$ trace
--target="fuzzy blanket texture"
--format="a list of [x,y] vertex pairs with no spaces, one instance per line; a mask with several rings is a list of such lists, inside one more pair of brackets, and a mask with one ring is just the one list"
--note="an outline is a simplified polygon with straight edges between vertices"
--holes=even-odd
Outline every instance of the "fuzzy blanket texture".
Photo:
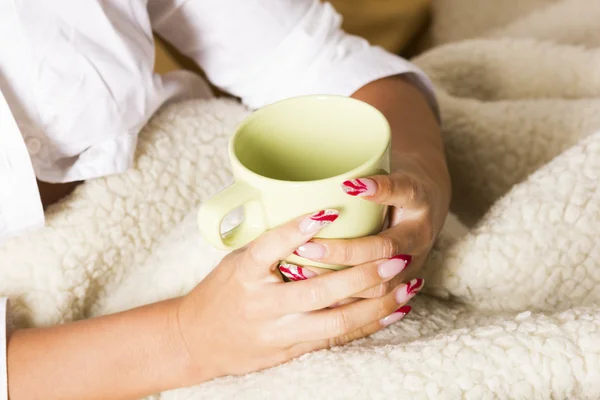
[[[225,378],[152,396],[156,399],[378,399],[417,398],[446,399],[600,399],[600,31],[600,2],[596,0],[435,0],[435,19],[430,34],[432,47],[414,61],[433,78],[439,99],[449,164],[454,184],[453,212],[465,225],[464,233],[445,228],[425,268],[426,290],[412,301],[413,311],[406,319],[373,336],[339,348],[312,353],[281,366],[246,376]],[[0,294],[10,296],[17,326],[44,326],[113,312],[187,293],[225,254],[210,247],[198,236],[195,215],[199,204],[232,182],[226,152],[228,137],[249,111],[232,100],[189,101],[167,107],[154,117],[141,134],[134,168],[125,174],[87,182],[47,212],[47,228],[10,241],[0,248]]]

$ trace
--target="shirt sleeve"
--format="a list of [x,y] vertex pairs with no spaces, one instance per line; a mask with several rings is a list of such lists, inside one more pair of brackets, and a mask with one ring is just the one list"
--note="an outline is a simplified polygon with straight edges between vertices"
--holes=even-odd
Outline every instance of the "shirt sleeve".
[[44,214],[35,176],[27,148],[19,129],[6,100],[0,91],[0,244],[7,238],[16,235],[25,231],[43,226],[44,222]]
[[8,400],[7,362],[7,340],[11,327],[8,298],[0,298],[0,338],[2,345],[0,345],[0,400]]
[[369,82],[389,76],[400,74],[410,74],[410,78],[423,92],[436,112],[437,107],[432,86],[425,74],[410,62],[379,47],[370,45],[365,39],[345,33],[341,28],[342,19],[329,3],[323,3],[318,0],[221,0],[217,1],[195,0],[149,0],[149,11],[153,29],[185,54],[196,61],[215,85],[239,98],[253,109],[287,97],[310,94],[329,94],[350,95]]

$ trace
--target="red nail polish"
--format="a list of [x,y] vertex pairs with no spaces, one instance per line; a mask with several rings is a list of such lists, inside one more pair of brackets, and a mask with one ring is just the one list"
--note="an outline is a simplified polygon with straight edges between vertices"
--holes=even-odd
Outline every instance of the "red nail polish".
[[417,292],[422,288],[424,281],[424,280],[420,278],[416,278],[407,283],[406,290],[406,294],[409,295],[413,294]]
[[356,196],[363,197],[374,196],[378,190],[377,184],[374,180],[367,178],[362,178],[358,179],[352,179],[344,181],[341,185],[341,189],[347,194],[351,196]]
[[407,255],[401,254],[402,255],[397,255],[391,258],[394,259],[399,259],[404,261],[405,263],[405,268],[407,268],[410,264],[412,261],[412,257],[411,255]]
[[317,213],[313,214],[310,218],[311,220],[324,223],[331,223],[335,221],[339,216],[338,212],[334,210],[322,210]]
[[368,189],[366,184],[359,179],[351,179],[353,180],[348,180],[343,182],[342,184],[342,188],[346,194],[353,196],[356,196],[367,191]]
[[295,265],[286,263],[279,266],[280,271],[284,276],[293,281],[305,280],[313,277],[317,275],[311,271]]
[[412,308],[411,306],[405,305],[396,310],[395,313],[401,313],[405,315],[409,314],[411,312]]

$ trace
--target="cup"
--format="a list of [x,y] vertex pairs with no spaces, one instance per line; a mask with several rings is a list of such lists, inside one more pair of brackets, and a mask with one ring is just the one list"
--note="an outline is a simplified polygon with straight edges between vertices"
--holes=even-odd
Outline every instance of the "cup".
[[[344,181],[376,174],[387,174],[390,170],[390,148],[391,136],[389,123],[377,109],[363,102],[349,97],[325,95],[309,95],[282,100],[257,110],[241,123],[229,142],[229,154],[235,183],[202,204],[198,214],[198,226],[203,237],[214,247],[226,250],[234,250],[247,244],[266,231],[299,216],[326,209],[336,209],[340,213],[337,220],[319,232],[318,238],[355,238],[375,234],[381,231],[385,220],[387,207],[345,193],[340,186]],[[243,205],[244,218],[242,223],[225,234],[221,234],[221,224],[226,215]],[[347,266],[325,264],[292,255],[284,261],[300,265],[334,269],[341,269]]]

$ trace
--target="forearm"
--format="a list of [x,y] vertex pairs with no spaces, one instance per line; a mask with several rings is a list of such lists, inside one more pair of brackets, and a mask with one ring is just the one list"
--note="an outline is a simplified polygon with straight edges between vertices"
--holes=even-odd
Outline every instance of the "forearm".
[[[420,90],[410,83],[402,75],[386,78],[367,84],[356,92],[353,97],[372,105],[382,112],[388,120],[392,129],[392,143],[393,163],[413,162],[423,169],[439,188],[438,193],[440,202],[446,205],[446,212],[451,193],[451,186],[439,124],[429,104]],[[437,218],[443,223],[445,212]]]
[[133,399],[168,389],[192,383],[188,381],[191,374],[187,353],[178,335],[176,311],[174,305],[177,300],[170,300],[112,315],[49,328],[30,329],[16,331],[9,339],[7,352],[9,396],[11,400],[34,399],[103,399]]

